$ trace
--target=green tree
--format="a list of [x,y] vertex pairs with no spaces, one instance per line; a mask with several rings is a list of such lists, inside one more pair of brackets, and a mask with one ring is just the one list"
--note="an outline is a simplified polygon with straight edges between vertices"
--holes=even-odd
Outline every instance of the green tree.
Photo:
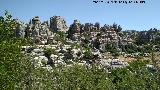
[[29,68],[30,63],[25,61],[28,61],[23,56],[21,53],[21,46],[25,40],[18,38],[15,39],[13,34],[14,34],[13,30],[16,28],[17,24],[10,14],[6,11],[5,14],[5,16],[0,16],[0,89],[3,90],[3,89],[8,90],[12,90],[16,88],[22,80],[25,73],[28,72],[26,68]]

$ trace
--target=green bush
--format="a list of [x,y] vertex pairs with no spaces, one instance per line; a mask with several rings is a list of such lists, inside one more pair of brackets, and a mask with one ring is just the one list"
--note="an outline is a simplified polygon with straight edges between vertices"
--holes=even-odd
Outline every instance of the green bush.
[[25,68],[30,68],[31,63],[27,61],[27,57],[23,57],[25,56],[21,54],[21,47],[24,43],[24,39],[20,39],[20,38],[15,39],[13,33],[14,35],[13,31],[17,24],[12,18],[12,17],[6,10],[5,16],[1,16],[0,19],[0,89],[3,90],[3,89],[8,90],[14,90],[19,84],[23,79],[25,75],[28,71],[28,70],[30,70]]

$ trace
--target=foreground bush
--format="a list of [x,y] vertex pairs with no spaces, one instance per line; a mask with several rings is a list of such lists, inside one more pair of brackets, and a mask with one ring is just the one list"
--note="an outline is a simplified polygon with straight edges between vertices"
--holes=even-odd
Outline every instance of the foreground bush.
[[38,69],[34,69],[34,71],[30,74],[31,76],[30,80],[28,81],[28,85],[25,84],[23,88],[27,88],[30,90],[159,90],[160,88],[160,74],[158,71],[156,72],[151,73],[151,72],[142,66],[140,66],[140,69],[130,67],[126,68],[119,68],[112,70],[111,69],[111,73],[108,73],[108,71],[104,69],[99,69],[95,66],[90,67],[92,68],[87,68],[83,66],[75,65],[68,67],[62,67],[64,66],[58,67],[53,69],[53,72],[50,72],[45,69],[40,68]]

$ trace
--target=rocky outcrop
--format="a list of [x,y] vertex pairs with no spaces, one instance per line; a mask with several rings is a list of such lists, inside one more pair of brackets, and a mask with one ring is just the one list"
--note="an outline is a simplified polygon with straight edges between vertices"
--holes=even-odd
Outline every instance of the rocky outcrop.
[[[139,43],[146,41],[159,41],[160,39],[160,31],[154,28],[147,31],[133,31],[135,30],[127,31],[120,31],[122,30],[121,26],[114,23],[113,25],[109,25],[105,24],[105,25],[101,27],[100,25],[101,24],[97,22],[94,24],[90,23],[86,23],[82,24],[78,20],[74,20],[73,24],[70,25],[69,30],[68,29],[65,21],[62,17],[58,16],[54,16],[50,18],[50,23],[47,21],[41,22],[39,17],[37,16],[36,16],[27,24],[26,24],[18,20],[15,21],[18,23],[18,24],[14,31],[16,37],[28,37],[32,39],[36,44],[56,44],[61,41],[65,42],[65,43],[69,41],[70,38],[72,40],[69,42],[77,42],[81,44],[81,45],[86,44],[89,46],[93,46],[93,48],[97,48],[98,49],[102,47],[100,46],[105,46],[105,44],[111,43],[115,45],[117,47],[115,48],[120,48],[125,45],[130,44],[134,44],[135,40],[136,41]],[[67,30],[68,37],[66,40],[65,36],[67,35],[62,32],[63,33],[54,33],[54,31],[62,31],[66,32]]]
[[58,16],[54,16],[50,18],[50,26],[51,30],[55,31],[53,30],[57,31],[61,31],[66,32],[68,28],[66,24],[66,22],[62,17]]
[[78,20],[74,20],[73,24],[70,25],[69,30],[71,34],[78,33],[79,33],[81,29],[81,25],[79,21]]
[[41,22],[38,16],[36,16],[32,19],[31,19],[25,30],[26,34],[26,37],[28,37],[32,38],[35,43],[43,44],[47,43],[47,42],[49,38],[52,34],[52,33],[49,29],[48,21],[46,21],[42,23]]
[[151,29],[147,31],[143,31],[139,32],[139,37],[138,35],[139,40],[144,41],[144,42],[147,41],[151,41],[160,40],[160,33],[159,35],[160,31],[155,28],[153,30],[151,27]]
[[73,24],[70,25],[68,32],[68,37],[73,40],[78,40],[80,37],[81,29],[83,29],[83,27],[81,27],[81,23],[77,20],[74,20]]

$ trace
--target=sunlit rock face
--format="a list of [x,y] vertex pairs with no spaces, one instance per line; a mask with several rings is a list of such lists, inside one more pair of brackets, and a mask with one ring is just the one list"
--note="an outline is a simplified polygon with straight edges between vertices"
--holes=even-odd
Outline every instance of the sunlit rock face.
[[28,24],[25,24],[17,20],[18,25],[15,31],[15,36],[18,37],[28,37],[32,39],[35,43],[43,44],[47,43],[47,42],[49,38],[50,37],[54,34],[49,30],[49,26],[48,21],[45,21],[41,23],[40,18],[38,16],[34,16],[36,17],[32,18]]
[[66,22],[62,17],[58,16],[54,16],[50,18],[50,26],[51,30],[59,31],[63,31],[66,32],[68,28],[66,24]]

